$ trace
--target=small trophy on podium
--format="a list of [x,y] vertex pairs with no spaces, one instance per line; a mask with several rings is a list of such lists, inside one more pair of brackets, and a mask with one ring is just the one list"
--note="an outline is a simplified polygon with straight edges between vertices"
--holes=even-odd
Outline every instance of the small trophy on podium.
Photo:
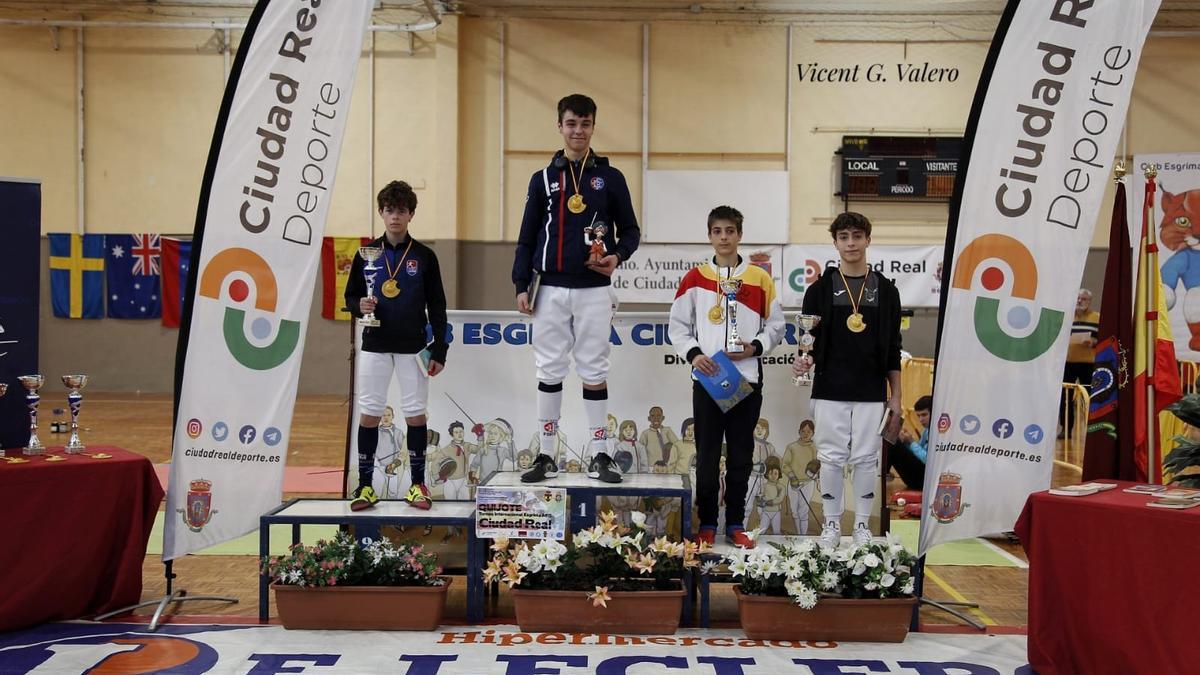
[[45,454],[45,447],[37,436],[37,414],[40,397],[38,390],[44,385],[44,376],[39,374],[18,377],[19,381],[27,391],[26,398],[26,403],[29,410],[30,420],[30,438],[24,449],[24,455],[40,455]]
[[[820,315],[800,314],[796,316],[796,325],[799,332],[798,340],[799,358],[807,357],[815,343],[815,337],[811,332],[820,322]],[[793,377],[793,386],[811,386],[813,382],[813,372],[811,371]]]
[[62,375],[61,379],[64,385],[70,389],[68,396],[69,409],[71,413],[70,436],[65,448],[66,454],[77,454],[86,450],[78,435],[78,417],[81,405],[82,397],[80,390],[86,386],[88,379],[87,375],[78,374],[74,375]]
[[[381,269],[374,265],[375,261],[379,259],[383,252],[381,248],[371,247],[359,247],[359,254],[364,260],[366,264],[363,269],[367,287],[367,297],[373,297],[375,273]],[[374,314],[374,312],[370,312],[361,317],[358,321],[359,325],[365,327],[376,327],[380,326],[380,321]]]
[[598,263],[607,253],[606,245],[603,238],[607,231],[606,225],[602,222],[597,222],[584,229],[585,239],[589,244],[589,253],[588,262],[593,263]]
[[726,299],[728,308],[728,329],[725,352],[730,353],[740,353],[745,350],[737,330],[737,297],[743,282],[738,279],[724,279],[719,282],[720,288]]

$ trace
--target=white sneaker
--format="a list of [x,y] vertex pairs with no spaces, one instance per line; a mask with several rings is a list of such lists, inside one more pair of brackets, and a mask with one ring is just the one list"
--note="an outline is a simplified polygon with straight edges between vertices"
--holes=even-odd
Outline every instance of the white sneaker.
[[841,536],[840,525],[834,521],[830,521],[825,524],[822,530],[818,543],[820,547],[828,549],[836,549],[840,542]]
[[859,546],[871,543],[873,535],[865,524],[859,524],[856,525],[852,534],[852,542],[854,546]]

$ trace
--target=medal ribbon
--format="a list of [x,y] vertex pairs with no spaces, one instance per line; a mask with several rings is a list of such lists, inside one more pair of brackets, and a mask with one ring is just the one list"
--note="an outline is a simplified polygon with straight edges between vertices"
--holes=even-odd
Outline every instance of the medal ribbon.
[[388,280],[394,280],[400,271],[407,256],[411,248],[413,241],[412,237],[410,236],[410,240],[400,260],[397,264],[395,270],[392,269],[387,252],[387,246],[384,247],[384,253],[383,257],[385,262],[385,266],[389,274]]
[[839,275],[846,289],[848,297],[851,301],[853,314],[859,314],[859,307],[869,279],[869,270],[863,280],[863,284],[860,290],[857,301],[854,297],[851,289],[845,276],[839,266]]
[[580,171],[578,177],[576,175],[573,167],[573,163],[568,160],[568,167],[572,178],[576,196],[581,196],[580,185],[587,160],[590,154],[590,148],[589,146],[580,162]]

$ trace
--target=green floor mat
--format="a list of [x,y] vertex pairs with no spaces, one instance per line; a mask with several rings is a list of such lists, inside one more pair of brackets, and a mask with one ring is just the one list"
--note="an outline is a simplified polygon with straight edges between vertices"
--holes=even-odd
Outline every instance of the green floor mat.
[[[255,530],[247,535],[212,546],[195,553],[195,555],[246,555],[255,556],[259,555],[259,531]],[[280,555],[286,553],[291,543],[291,527],[277,525],[271,527],[270,555]],[[301,530],[301,541],[307,544],[315,543],[319,539],[329,539],[336,535],[339,526],[333,525],[302,525]],[[160,511],[156,517],[147,548],[147,555],[162,555],[164,512]]]
[[[972,538],[938,545],[929,550],[925,564],[932,565],[1016,567],[1026,567],[1023,562],[982,539]],[[915,552],[918,546],[919,520],[891,520],[891,531],[906,547]]]

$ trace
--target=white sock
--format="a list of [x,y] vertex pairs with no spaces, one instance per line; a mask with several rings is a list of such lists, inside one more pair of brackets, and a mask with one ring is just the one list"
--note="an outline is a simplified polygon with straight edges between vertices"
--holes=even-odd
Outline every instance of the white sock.
[[874,509],[875,495],[879,485],[878,462],[873,460],[868,462],[857,464],[853,466],[852,485],[855,495],[855,528],[860,526],[869,527],[869,519]]
[[589,429],[587,457],[589,461],[593,454],[597,452],[607,452],[607,431],[608,399],[597,400],[593,399],[584,399],[583,402]]
[[823,508],[823,517],[827,525],[832,522],[840,527],[840,521],[844,508],[843,496],[844,488],[844,467],[830,462],[822,462],[820,472],[820,486]]
[[539,425],[541,429],[540,442],[540,452],[555,459],[558,424],[560,418],[563,394],[562,390],[549,392],[539,389],[537,399]]

